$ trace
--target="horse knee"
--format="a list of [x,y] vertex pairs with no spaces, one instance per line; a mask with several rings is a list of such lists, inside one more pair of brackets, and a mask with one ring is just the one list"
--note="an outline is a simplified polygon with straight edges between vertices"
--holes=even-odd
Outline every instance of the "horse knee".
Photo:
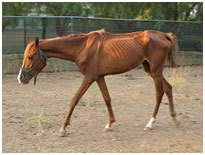
[[79,100],[74,98],[73,98],[71,102],[70,101],[70,106],[71,108],[75,107],[78,103]]
[[168,98],[172,98],[172,86],[170,85],[168,85],[169,87],[165,89],[164,90]]
[[109,97],[105,97],[104,100],[107,106],[110,106],[111,102],[111,98]]
[[156,95],[157,99],[162,99],[163,95],[164,95],[164,91],[158,91]]
[[163,97],[164,93],[163,89],[162,91],[159,92],[159,97]]

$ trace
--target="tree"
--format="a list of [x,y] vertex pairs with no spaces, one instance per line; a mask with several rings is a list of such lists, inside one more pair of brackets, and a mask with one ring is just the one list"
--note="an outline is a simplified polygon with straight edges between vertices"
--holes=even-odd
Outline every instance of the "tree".
[[[30,14],[37,15],[65,16],[88,16],[89,14],[89,9],[87,9],[86,4],[87,3],[82,3],[66,2],[68,3],[60,2],[43,2],[39,3],[31,2],[33,3],[27,2],[4,2],[2,6],[3,10],[3,12],[2,10],[4,16],[21,16]],[[69,21],[65,19],[63,20],[61,20],[57,18],[56,21],[56,33],[60,35],[66,34],[65,33],[65,28],[69,23]],[[4,18],[3,22],[2,31],[4,31],[4,30],[9,23],[11,22],[11,18],[6,19]],[[43,20],[42,22],[43,30],[44,28],[43,32],[45,35],[45,28],[47,25],[47,24],[46,20]]]
[[[2,9],[3,7],[2,12],[3,16],[19,16],[26,15],[31,12],[32,4],[33,3],[15,2],[3,2],[2,5]],[[15,23],[15,20],[10,18],[8,18],[3,20],[2,21],[2,32],[3,32],[7,25],[12,22]]]
[[[130,2],[104,3],[100,2],[102,3],[88,3],[89,6],[92,11],[91,12],[92,16],[97,17],[119,18],[130,19],[143,19],[162,20],[193,20],[202,21],[203,19],[203,3],[199,2],[171,2],[167,3],[163,2]],[[134,26],[133,21],[129,21],[127,25],[128,29],[128,31],[132,31]],[[123,27],[123,23],[119,21],[115,21],[119,28],[122,32],[124,31]],[[176,29],[172,31],[176,32]]]
[[[87,10],[86,3],[66,2],[68,3],[60,2],[57,3],[53,2],[45,2],[43,3],[38,3],[38,13],[55,16],[88,16],[89,11]],[[56,21],[56,33],[61,36],[66,34],[67,28],[69,26],[70,22],[67,18],[63,19],[57,18]],[[46,26],[44,23],[44,27]],[[71,24],[70,26],[72,26]]]
[[[34,2],[30,3],[31,2],[3,2],[2,5],[3,11],[3,15],[7,15],[18,16],[27,15],[32,13],[38,15],[67,16],[86,16],[107,18],[132,19],[141,19],[164,20],[178,20],[203,21],[203,2],[85,2],[37,2],[39,3]],[[66,19],[61,20],[57,18],[56,21],[56,34],[62,35],[66,33],[66,28],[70,23],[70,21]],[[2,32],[7,25],[11,22],[9,18],[8,20],[3,20]],[[127,25],[128,28],[131,32],[133,29],[133,21],[129,21]],[[123,32],[123,24],[118,21],[114,21]],[[42,25],[45,27],[47,26],[47,22],[44,20]]]
[[89,4],[91,11],[92,9],[91,14],[95,17],[102,17],[115,18],[136,19],[144,19],[163,20],[194,20],[201,21],[204,19],[202,18],[203,12],[203,3],[201,2],[125,2],[114,2],[110,3],[106,2],[100,3],[88,3],[88,6]]

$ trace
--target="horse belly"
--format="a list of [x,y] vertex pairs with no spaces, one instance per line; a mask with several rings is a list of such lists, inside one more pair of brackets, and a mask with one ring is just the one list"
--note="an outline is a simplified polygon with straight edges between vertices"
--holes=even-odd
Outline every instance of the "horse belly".
[[[105,57],[100,62],[99,68],[100,74],[104,75],[113,74],[117,74],[125,72],[135,68],[140,65],[144,61],[144,57],[141,54],[137,54],[137,52],[132,54],[127,54],[127,56],[114,56],[111,54],[110,54]],[[139,52],[139,53],[143,52],[138,50]]]

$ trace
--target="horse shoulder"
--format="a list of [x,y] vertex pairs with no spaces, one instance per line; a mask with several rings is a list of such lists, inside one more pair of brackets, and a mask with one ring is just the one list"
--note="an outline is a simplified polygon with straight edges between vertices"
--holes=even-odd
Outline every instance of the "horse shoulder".
[[101,47],[101,40],[97,37],[99,36],[94,35],[90,35],[87,39],[86,43],[85,43],[84,47],[79,53],[76,60],[76,63],[83,74],[89,74],[91,76],[96,76],[98,69],[99,52]]

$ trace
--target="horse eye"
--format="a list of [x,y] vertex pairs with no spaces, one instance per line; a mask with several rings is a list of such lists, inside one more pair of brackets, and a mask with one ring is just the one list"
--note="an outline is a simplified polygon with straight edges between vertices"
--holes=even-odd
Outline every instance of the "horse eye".
[[28,56],[29,60],[33,60],[33,56]]

